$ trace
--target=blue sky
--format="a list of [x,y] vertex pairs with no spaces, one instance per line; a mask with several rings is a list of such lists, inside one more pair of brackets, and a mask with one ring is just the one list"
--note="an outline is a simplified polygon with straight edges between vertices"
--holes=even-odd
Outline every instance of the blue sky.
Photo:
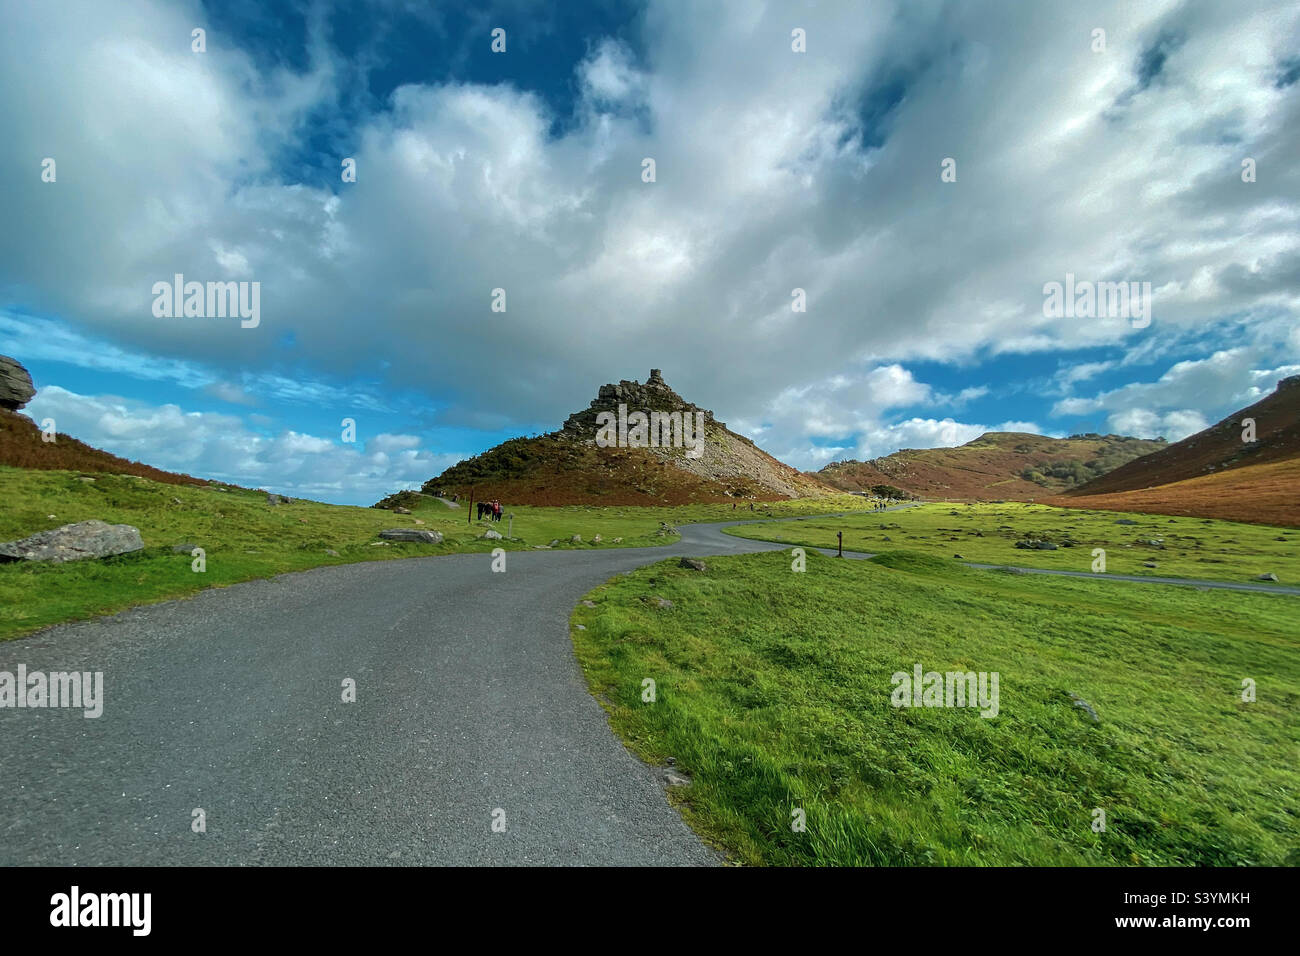
[[[660,369],[678,391],[798,468],[970,440],[989,429],[1184,437],[1270,391],[1279,377],[1300,372],[1299,9],[1284,2],[806,3],[462,3],[128,0],[110,5],[72,1],[43,5],[3,2],[0,87],[7,228],[0,235],[0,350],[27,365],[41,391],[26,412],[99,447],[162,467],[330,501],[366,504],[514,435],[549,432],[603,384]],[[178,273],[193,281],[259,282],[261,322],[154,315],[152,286]],[[1079,280],[1151,283],[1152,317],[1146,326],[1112,315],[1054,318],[1043,311],[1045,283]],[[506,289],[506,312],[490,310],[494,288]],[[343,442],[342,420],[356,420],[357,442]],[[343,159],[356,160],[356,182],[341,180]],[[791,310],[794,288],[806,290],[807,311]],[[56,181],[41,180],[43,159],[57,161]],[[656,160],[655,182],[642,181],[644,158]],[[490,49],[495,28],[505,30],[505,52]],[[192,49],[193,29],[206,30],[206,50]],[[941,178],[944,159],[955,160],[956,181]]]

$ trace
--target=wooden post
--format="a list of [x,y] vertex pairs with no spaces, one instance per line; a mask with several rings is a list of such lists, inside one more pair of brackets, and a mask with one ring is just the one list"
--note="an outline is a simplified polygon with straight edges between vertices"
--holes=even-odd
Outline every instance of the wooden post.
[[842,531],[837,533],[837,537],[839,542],[838,547],[838,552],[837,557],[843,558],[842,549]]
[[508,520],[508,538],[513,538],[512,530],[513,518],[513,513],[507,514]]
[[471,513],[473,509],[473,489],[471,484],[469,492],[469,500],[467,508],[467,525],[471,524]]

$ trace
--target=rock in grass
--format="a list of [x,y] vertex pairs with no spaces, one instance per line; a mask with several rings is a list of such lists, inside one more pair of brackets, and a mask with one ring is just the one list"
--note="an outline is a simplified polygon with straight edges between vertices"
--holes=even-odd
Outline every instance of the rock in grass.
[[570,539],[569,538],[570,543],[582,543],[582,539],[580,534],[573,534]]
[[480,536],[482,539],[495,540],[500,540],[504,537],[499,533],[489,528],[484,534]]
[[1256,577],[1255,580],[1262,581],[1277,582],[1278,578],[1276,574],[1271,572],[1266,573]]
[[1099,723],[1100,719],[1093,707],[1088,702],[1072,692],[1069,695],[1073,702],[1075,707],[1084,710],[1091,718],[1095,722]]
[[1139,523],[1137,521],[1129,519],[1119,519],[1114,523],[1121,525],[1136,525]]
[[200,546],[190,543],[180,543],[172,547],[172,551],[175,553],[185,553],[190,554]]
[[394,514],[408,515],[412,514],[411,510],[404,507],[397,506],[392,509]]
[[703,572],[707,570],[707,566],[701,559],[689,558],[683,557],[679,563],[679,567]]
[[438,544],[442,543],[443,537],[440,532],[422,529],[408,528],[385,529],[379,532],[379,537],[388,541],[399,541]]
[[124,524],[111,525],[100,520],[93,519],[34,534],[24,539],[0,544],[0,561],[47,561],[57,563],[94,558],[100,558],[142,550],[144,546],[139,530],[132,526]]
[[658,596],[652,596],[648,598],[648,603],[656,607],[663,609],[672,609],[674,606],[673,602],[665,598]]

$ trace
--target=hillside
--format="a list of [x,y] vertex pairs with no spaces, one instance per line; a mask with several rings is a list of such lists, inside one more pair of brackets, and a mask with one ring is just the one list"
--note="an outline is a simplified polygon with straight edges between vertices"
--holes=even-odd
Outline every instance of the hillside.
[[1133,491],[1104,494],[1061,496],[1041,499],[1041,503],[1065,507],[1222,519],[1255,524],[1300,527],[1300,457],[1287,460],[1227,469],[1198,477]]
[[[656,368],[644,384],[627,380],[602,386],[587,408],[570,415],[561,429],[540,437],[512,439],[454,466],[426,482],[421,490],[482,500],[495,498],[517,504],[550,505],[591,504],[626,505],[668,505],[746,500],[771,501],[835,493],[835,489],[776,460],[746,438],[731,431],[709,411],[686,401],[666,384]],[[604,413],[617,417],[621,405],[628,416],[635,412],[679,412],[690,416],[701,415],[704,426],[698,457],[691,457],[687,447],[654,447],[602,446],[596,442]]]
[[837,489],[854,492],[868,491],[875,484],[891,484],[920,497],[974,500],[1029,500],[1060,492],[1118,468],[1132,460],[1165,447],[1164,442],[1112,435],[1087,434],[1058,439],[1028,433],[990,432],[956,448],[906,449],[873,460],[833,462],[815,475]]
[[[1152,488],[1224,471],[1300,458],[1300,375],[1280,380],[1275,391],[1260,401],[1229,416],[1211,427],[1124,466],[1069,492],[1070,496],[1108,495]],[[1254,419],[1256,442],[1243,442],[1244,419]]]
[[32,419],[20,413],[0,408],[0,465],[39,470],[66,470],[100,474],[130,475],[174,485],[206,484],[200,480],[187,475],[168,472],[122,458],[88,445],[62,433],[57,433],[53,442],[44,441],[40,429]]

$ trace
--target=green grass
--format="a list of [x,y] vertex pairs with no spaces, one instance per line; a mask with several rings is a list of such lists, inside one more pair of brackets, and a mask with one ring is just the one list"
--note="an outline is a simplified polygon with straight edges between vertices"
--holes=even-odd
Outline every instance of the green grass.
[[[375,509],[296,501],[290,505],[270,506],[263,492],[173,485],[128,476],[98,475],[94,482],[78,480],[77,473],[0,467],[0,542],[21,538],[33,533],[92,518],[133,525],[141,531],[146,550],[131,555],[57,565],[28,562],[0,564],[0,641],[53,624],[114,612],[138,604],[188,596],[201,589],[330,564],[493,549],[527,549],[559,539],[558,548],[655,546],[677,540],[676,532],[660,528],[691,521],[720,520],[739,514],[726,505],[696,505],[672,508],[511,508],[514,540],[490,541],[478,537],[490,528],[505,536],[511,523],[466,523],[467,508],[452,509],[429,497],[408,516]],[[423,527],[446,535],[442,545],[403,543],[376,544],[379,530],[395,527]],[[861,499],[847,497],[774,504],[769,514],[807,514],[861,505]],[[193,544],[205,550],[206,571],[195,573],[189,551],[173,552],[174,545]],[[569,544],[572,534],[581,534],[583,544]]]
[[[672,791],[694,828],[744,863],[783,865],[1300,865],[1300,721],[1299,605],[1294,597],[1035,576],[965,568],[956,562],[910,552],[885,554],[865,563],[807,554],[807,572],[793,573],[789,552],[706,559],[707,572],[685,571],[669,560],[615,579],[588,595],[597,605],[574,610],[574,643],[592,691],[605,706],[617,733],[643,758],[659,765],[671,756],[694,779],[690,788]],[[969,709],[892,707],[892,673],[924,669],[999,672],[1000,714],[990,720]],[[1257,702],[1241,701],[1242,678],[1257,680]],[[807,832],[792,832],[791,812],[800,807],[807,813]],[[1073,705],[1073,692],[1097,709],[1100,724]],[[1107,832],[1092,831],[1094,807],[1107,812]],[[658,684],[655,703],[641,700],[646,677]],[[657,594],[675,606],[659,608],[647,599]]]
[[[836,532],[844,532],[844,550],[874,553],[894,549],[906,549],[948,558],[960,553],[964,560],[982,563],[1091,572],[1094,548],[1104,548],[1107,573],[1247,582],[1268,571],[1277,574],[1280,584],[1300,584],[1300,534],[1299,530],[1208,519],[1065,509],[1011,502],[1004,504],[927,504],[897,511],[729,528],[726,532],[742,537],[824,548],[836,548]],[[1018,549],[1013,544],[1026,536],[1059,543],[1074,542],[1052,551]],[[1161,541],[1163,549],[1144,543],[1151,540]],[[1135,525],[1116,524],[1120,519],[1135,521]]]

